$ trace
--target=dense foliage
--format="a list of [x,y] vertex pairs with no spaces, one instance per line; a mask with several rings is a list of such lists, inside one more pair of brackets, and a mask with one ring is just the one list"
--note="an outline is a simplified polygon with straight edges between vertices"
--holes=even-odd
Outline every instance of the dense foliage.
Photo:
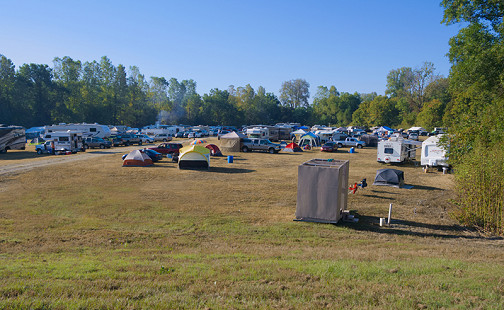
[[445,8],[444,23],[448,24],[461,23],[465,25],[456,36],[451,39],[449,55],[452,65],[450,77],[450,91],[453,98],[448,104],[444,122],[450,125],[451,139],[451,159],[457,171],[457,186],[458,194],[457,203],[460,207],[459,217],[464,223],[476,225],[488,231],[504,234],[504,211],[503,207],[504,195],[504,125],[504,4],[501,0],[445,0],[441,2]]
[[25,64],[16,69],[12,61],[0,54],[0,123],[22,125],[27,127],[64,122],[92,122],[137,127],[153,123],[158,120],[165,124],[199,124],[218,125],[271,124],[279,122],[297,122],[308,125],[321,124],[337,126],[359,125],[372,126],[376,125],[401,126],[421,125],[430,129],[442,125],[445,106],[450,99],[447,93],[447,80],[434,75],[434,66],[427,62],[420,69],[404,68],[391,70],[387,78],[387,96],[379,96],[375,93],[366,94],[339,92],[335,86],[319,86],[311,104],[309,102],[309,83],[302,78],[283,82],[279,97],[260,86],[255,90],[248,84],[243,87],[229,86],[227,90],[214,89],[201,96],[196,91],[196,83],[193,79],[179,81],[175,78],[151,77],[148,81],[138,68],[132,65],[128,70],[122,65],[114,66],[109,58],[103,56],[99,61],[83,62],[67,57],[54,59],[52,68],[47,65]]

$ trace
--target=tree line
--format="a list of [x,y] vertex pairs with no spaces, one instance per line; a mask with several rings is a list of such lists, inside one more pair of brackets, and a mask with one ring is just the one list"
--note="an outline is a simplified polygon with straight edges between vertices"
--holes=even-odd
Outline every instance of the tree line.
[[219,125],[270,124],[281,122],[297,122],[308,125],[320,124],[336,126],[360,125],[365,126],[383,125],[392,126],[410,126],[416,124],[430,128],[443,125],[442,115],[450,98],[447,92],[448,79],[435,75],[433,63],[426,63],[420,69],[404,68],[391,70],[387,78],[387,90],[385,95],[339,92],[335,86],[319,86],[310,105],[309,83],[303,79],[295,79],[283,82],[278,97],[261,86],[255,89],[248,85],[236,87],[232,85],[225,90],[213,89],[207,94],[201,95],[196,92],[196,83],[193,79],[179,81],[175,78],[153,77],[147,79],[135,65],[127,68],[123,65],[114,66],[109,58],[104,56],[98,61],[83,62],[69,57],[54,58],[52,68],[45,64],[24,64],[16,69],[14,63],[4,55],[0,55],[0,123],[22,125],[28,127],[54,123],[91,122],[139,127],[159,121],[164,124],[198,124]]

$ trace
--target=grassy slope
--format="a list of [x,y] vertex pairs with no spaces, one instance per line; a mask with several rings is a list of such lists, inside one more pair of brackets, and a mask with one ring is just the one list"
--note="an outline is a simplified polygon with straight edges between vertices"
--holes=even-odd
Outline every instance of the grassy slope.
[[[166,161],[149,168],[121,168],[120,155],[103,156],[97,160],[49,167],[0,180],[0,308],[321,308],[403,308],[478,307],[499,309],[504,306],[504,255],[503,241],[483,238],[476,233],[456,226],[449,216],[452,176],[435,173],[424,174],[420,167],[404,166],[406,182],[416,186],[411,190],[372,186],[349,197],[349,207],[360,219],[360,223],[331,225],[293,222],[296,203],[297,165],[311,158],[350,159],[350,183],[366,177],[371,185],[376,170],[384,167],[375,162],[376,149],[365,149],[350,155],[343,149],[332,155],[315,151],[291,154],[238,153],[233,164],[228,164],[225,158],[212,159],[212,167],[209,172],[178,170],[175,164]],[[388,228],[377,227],[378,217],[386,217],[389,203],[393,203],[394,226]]]

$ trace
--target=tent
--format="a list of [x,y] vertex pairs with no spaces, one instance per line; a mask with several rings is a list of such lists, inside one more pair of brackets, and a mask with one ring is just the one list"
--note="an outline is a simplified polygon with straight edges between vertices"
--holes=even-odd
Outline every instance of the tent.
[[207,148],[200,145],[193,145],[191,146],[187,146],[180,149],[179,160],[178,158],[179,169],[209,169],[210,165],[210,150]]
[[223,156],[223,155],[217,145],[213,144],[209,144],[205,146],[205,147],[210,150],[210,155],[213,156]]
[[399,188],[404,186],[404,172],[400,170],[392,169],[382,169],[377,171],[374,183],[372,184],[375,185],[390,186]]
[[241,139],[246,138],[246,136],[240,133],[235,132],[231,132],[229,133],[221,136],[220,139],[220,149],[225,152],[239,152],[241,148]]
[[361,135],[359,139],[362,141],[364,141],[368,147],[374,147],[378,146],[378,137],[375,135],[371,135],[363,134],[365,135]]
[[139,150],[133,150],[124,158],[123,163],[123,167],[141,167],[152,166],[153,164],[152,160],[151,159],[148,155],[144,153]]
[[295,143],[290,143],[286,145],[286,147],[282,150],[285,152],[301,152],[303,151],[299,145]]
[[374,131],[374,133],[381,134],[389,134],[389,131],[391,134],[394,130],[386,126],[382,126],[380,127]]
[[302,147],[309,145],[310,147],[319,146],[319,140],[318,136],[311,132],[309,132],[300,137],[299,145]]

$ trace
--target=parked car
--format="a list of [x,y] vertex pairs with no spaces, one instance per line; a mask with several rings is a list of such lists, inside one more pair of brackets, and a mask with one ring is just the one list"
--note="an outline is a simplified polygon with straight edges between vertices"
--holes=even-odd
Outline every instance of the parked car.
[[123,134],[119,135],[111,136],[113,146],[117,146],[121,145],[128,146],[134,144],[142,145],[142,141],[137,135],[133,134]]
[[246,138],[244,139],[243,140],[243,144],[241,150],[244,152],[252,151],[255,150],[264,151],[268,152],[272,154],[277,153],[281,150],[281,145],[276,143],[272,143],[271,141],[267,139]]
[[418,133],[413,133],[415,132],[411,133],[408,135],[408,139],[411,140],[419,141],[418,140]]
[[184,136],[184,131],[180,131],[176,133],[175,136],[177,138],[183,138]]
[[162,154],[179,154],[179,149],[183,147],[183,145],[179,143],[162,143],[158,145],[159,146],[148,148]]
[[142,143],[154,143],[154,138],[147,136],[149,135],[144,134],[140,134],[138,135],[139,137],[142,141]]
[[338,145],[334,142],[327,142],[321,147],[321,151],[328,152],[332,152],[337,151],[338,147]]
[[153,138],[155,142],[160,141],[167,142],[172,140],[172,136],[169,134],[156,134]]
[[112,144],[112,142],[105,140],[101,138],[93,137],[88,137],[83,139],[83,146],[85,149],[92,148],[98,148],[102,149],[107,148],[111,148]]

